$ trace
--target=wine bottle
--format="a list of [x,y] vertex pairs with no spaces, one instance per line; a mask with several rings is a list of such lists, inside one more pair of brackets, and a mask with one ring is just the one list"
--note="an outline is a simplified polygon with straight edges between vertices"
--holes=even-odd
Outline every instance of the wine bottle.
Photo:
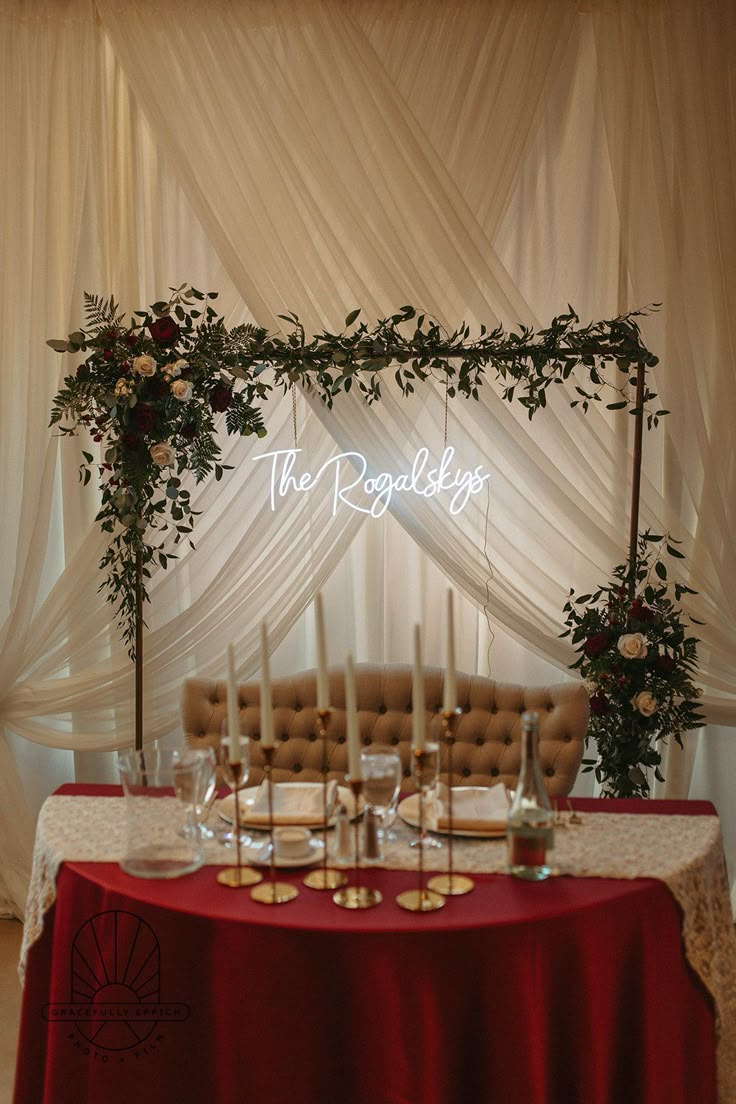
[[538,755],[539,717],[536,712],[526,712],[521,716],[522,738],[522,754],[520,775],[507,820],[508,865],[509,871],[514,876],[528,880],[540,880],[546,878],[552,873],[551,854],[554,844],[554,817],[549,798],[543,784]]

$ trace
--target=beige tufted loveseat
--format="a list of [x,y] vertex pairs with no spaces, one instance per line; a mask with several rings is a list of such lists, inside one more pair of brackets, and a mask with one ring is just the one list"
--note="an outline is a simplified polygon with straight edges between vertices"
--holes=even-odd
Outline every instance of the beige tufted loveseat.
[[[457,723],[453,784],[488,785],[501,781],[513,787],[520,769],[520,715],[527,709],[540,713],[540,755],[543,778],[551,797],[562,797],[570,792],[580,766],[589,714],[588,695],[583,685],[570,683],[539,687],[525,687],[500,683],[484,677],[457,673],[458,703],[463,712]],[[316,727],[316,676],[314,670],[272,681],[276,748],[274,780],[319,780],[322,755]],[[404,770],[405,789],[410,789],[409,754],[412,730],[411,709],[412,667],[397,665],[378,666],[356,665],[356,688],[362,744],[390,744],[399,748]],[[185,737],[189,746],[218,745],[226,712],[226,683],[191,678],[184,683],[181,707]],[[332,716],[329,732],[329,777],[343,779],[347,769],[343,669],[333,669],[329,673]],[[257,743],[259,736],[259,683],[253,682],[239,686],[240,729],[252,738],[250,784],[262,780],[262,759]],[[444,670],[427,668],[425,672],[425,690],[430,733],[439,735]]]

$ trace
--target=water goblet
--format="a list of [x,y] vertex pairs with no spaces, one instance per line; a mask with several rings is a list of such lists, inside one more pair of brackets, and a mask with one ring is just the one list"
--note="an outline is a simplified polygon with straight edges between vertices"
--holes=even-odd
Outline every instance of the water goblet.
[[421,753],[411,749],[413,777],[419,793],[420,817],[419,836],[410,843],[410,847],[437,848],[442,847],[442,843],[427,832],[426,802],[431,792],[436,786],[439,772],[440,752],[438,743],[427,741]]
[[383,861],[383,842],[387,837],[384,827],[389,811],[398,798],[402,774],[401,760],[397,749],[387,746],[377,746],[361,751],[361,770],[363,781],[363,795],[369,808],[377,815],[379,822],[378,836],[379,852],[376,861]]
[[[239,802],[238,793],[246,787],[249,775],[250,763],[250,743],[247,737],[241,734],[237,738],[237,745],[233,748],[231,739],[224,735],[216,752],[216,763],[220,776],[234,795],[234,802]],[[239,844],[248,847],[252,846],[254,841],[244,830],[241,821],[239,837],[236,828],[236,818],[233,814],[232,825],[216,835],[225,846],[235,846]]]
[[216,763],[214,749],[210,747],[177,749],[172,752],[172,765],[174,788],[177,795],[189,809],[190,815],[186,823],[178,829],[178,834],[185,837],[213,838],[214,832],[203,824],[210,811],[216,795]]

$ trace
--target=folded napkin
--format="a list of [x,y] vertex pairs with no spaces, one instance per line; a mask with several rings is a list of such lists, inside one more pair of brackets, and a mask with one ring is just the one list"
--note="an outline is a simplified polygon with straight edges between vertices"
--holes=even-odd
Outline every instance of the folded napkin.
[[[453,787],[452,793],[453,803],[453,829],[457,831],[472,831],[497,833],[505,830],[509,803],[505,786],[500,783],[490,787]],[[439,783],[433,809],[437,831],[447,831],[449,827],[447,800],[448,800],[448,787],[443,783]]]
[[[290,825],[317,826],[323,824],[323,787],[321,781],[312,783],[275,783],[273,793],[273,805],[274,823],[281,825]],[[260,785],[252,803],[245,804],[241,796],[241,810],[243,823],[250,826],[267,826],[269,822],[268,799],[268,784],[264,781]],[[338,786],[337,781],[331,779],[327,786],[327,800],[328,818],[334,808]]]

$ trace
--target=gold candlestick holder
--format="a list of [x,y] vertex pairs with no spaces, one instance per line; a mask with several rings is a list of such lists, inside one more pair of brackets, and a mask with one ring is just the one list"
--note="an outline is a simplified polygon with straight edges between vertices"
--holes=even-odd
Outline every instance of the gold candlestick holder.
[[328,849],[328,804],[327,800],[329,761],[327,735],[333,709],[317,710],[318,722],[318,729],[322,745],[322,765],[321,770],[323,790],[323,823],[322,827],[323,845],[323,854],[320,868],[311,871],[304,877],[304,885],[312,889],[333,891],[347,883],[347,877],[342,871],[328,867],[327,861]]
[[459,707],[449,711],[445,710],[442,714],[443,737],[447,748],[446,762],[448,793],[447,809],[448,827],[448,849],[447,872],[432,877],[427,883],[429,888],[445,896],[464,895],[473,890],[475,884],[469,876],[454,873],[453,850],[454,822],[453,801],[453,750],[455,742],[455,727],[462,711]]
[[236,867],[227,868],[219,872],[217,876],[217,882],[231,888],[242,888],[255,885],[262,881],[262,875],[254,869],[242,865],[240,833],[241,828],[238,792],[245,781],[242,761],[233,762],[228,760],[224,768],[233,780],[233,792],[235,808],[235,812],[233,825],[236,845]]
[[[404,891],[397,896],[396,902],[400,907],[413,912],[426,912],[435,911],[445,906],[445,897],[435,890],[424,886],[424,847],[420,845],[417,849],[418,857],[418,885],[416,889]],[[419,824],[420,840],[424,832],[425,804],[426,791],[432,780],[428,776],[432,773],[436,779],[436,766],[428,771],[429,757],[424,749],[412,749],[414,776],[418,786],[419,808]]]
[[298,896],[298,889],[290,883],[278,882],[276,878],[274,836],[273,795],[272,771],[275,748],[262,748],[264,759],[264,772],[267,784],[270,858],[270,875],[269,879],[256,886],[251,892],[252,900],[267,905],[285,904]]
[[[336,904],[341,907],[354,910],[374,907],[382,901],[382,894],[376,890],[360,884],[360,819],[356,816],[354,824],[355,832],[355,865],[354,870],[355,884],[342,886],[334,894],[333,899]],[[350,786],[354,796],[356,811],[358,807],[359,800],[363,787],[362,779],[350,779]]]

